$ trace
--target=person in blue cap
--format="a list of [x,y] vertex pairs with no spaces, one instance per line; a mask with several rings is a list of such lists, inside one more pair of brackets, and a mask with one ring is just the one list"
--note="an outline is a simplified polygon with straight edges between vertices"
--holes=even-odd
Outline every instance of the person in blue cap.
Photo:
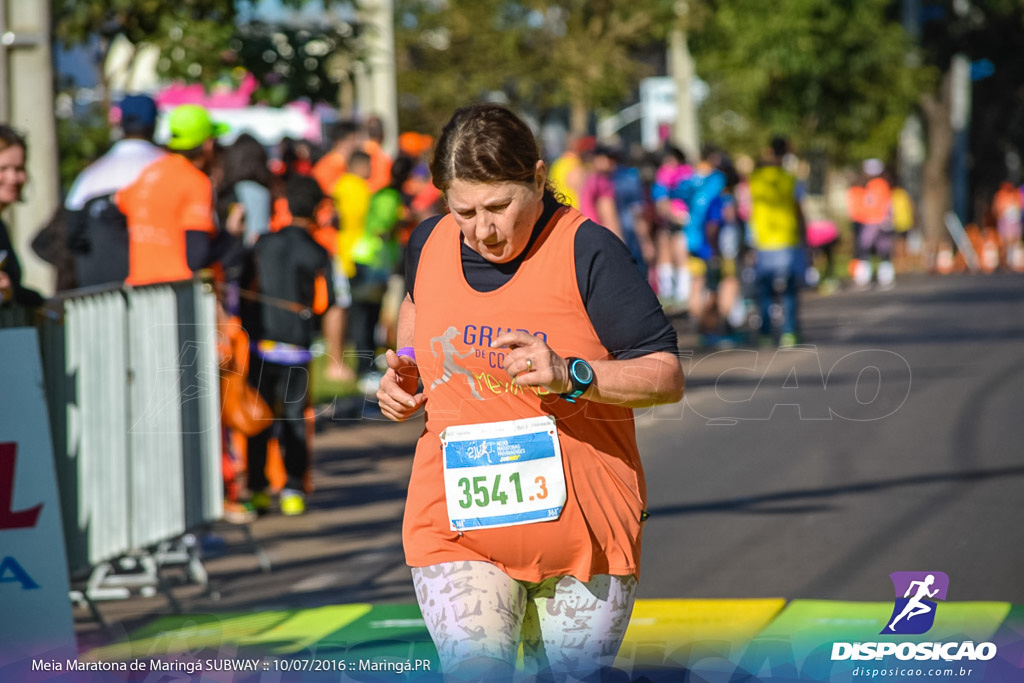
[[76,284],[81,287],[123,282],[128,273],[128,237],[126,219],[113,201],[114,193],[135,181],[145,167],[166,154],[153,140],[158,114],[157,103],[147,94],[125,96],[119,104],[120,117],[119,126],[123,135],[106,153],[81,172],[74,182],[65,200],[68,217],[67,241],[74,258]]

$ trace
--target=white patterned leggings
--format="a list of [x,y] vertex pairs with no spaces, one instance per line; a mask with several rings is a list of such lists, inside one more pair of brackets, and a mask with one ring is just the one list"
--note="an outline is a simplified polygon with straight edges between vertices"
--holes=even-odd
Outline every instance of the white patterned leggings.
[[515,580],[488,562],[464,561],[411,569],[418,602],[429,632],[438,652],[442,670],[452,677],[470,680],[511,677],[522,641],[525,674],[551,676],[556,680],[582,680],[596,675],[614,661],[629,622],[637,588],[636,576],[597,575],[585,583],[571,576],[555,577],[536,583]]

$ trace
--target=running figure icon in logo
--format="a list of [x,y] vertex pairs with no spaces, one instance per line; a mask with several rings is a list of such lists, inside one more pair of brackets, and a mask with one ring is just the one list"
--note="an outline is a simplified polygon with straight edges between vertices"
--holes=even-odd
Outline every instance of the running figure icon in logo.
[[434,346],[439,346],[443,357],[443,372],[441,377],[435,380],[431,386],[432,389],[438,385],[449,381],[454,374],[460,374],[465,376],[471,392],[475,399],[484,400],[476,388],[476,380],[471,371],[456,363],[456,358],[462,359],[471,356],[476,350],[471,348],[464,354],[459,353],[452,342],[461,332],[454,326],[449,326],[445,332],[437,337],[431,338],[430,343],[431,351],[435,357],[439,355]]
[[[891,576],[896,594],[895,604],[888,624],[881,634],[923,634],[933,626],[937,604],[932,599],[945,600],[949,581],[948,576],[942,572],[931,571],[929,572],[894,572]],[[916,617],[923,617],[912,621]]]

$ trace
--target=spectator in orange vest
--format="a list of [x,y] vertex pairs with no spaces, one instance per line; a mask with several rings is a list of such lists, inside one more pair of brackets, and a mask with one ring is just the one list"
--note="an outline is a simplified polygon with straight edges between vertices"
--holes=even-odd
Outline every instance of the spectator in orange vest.
[[168,121],[171,137],[166,146],[171,153],[148,165],[135,181],[117,192],[115,201],[127,220],[129,237],[129,272],[125,282],[134,286],[162,282],[171,282],[191,278],[193,272],[220,260],[232,249],[238,247],[245,227],[244,210],[240,205],[233,207],[221,232],[215,222],[213,188],[209,175],[216,157],[216,138],[228,131],[227,127],[212,120],[208,111],[199,105],[182,105],[171,113]]
[[[876,158],[864,161],[863,170],[868,179],[861,193],[858,214],[861,226],[855,247],[855,260],[850,262],[855,286],[866,287],[870,285],[873,276],[879,286],[883,288],[893,287],[895,271],[891,260],[894,240],[894,233],[892,217],[891,186],[889,182],[884,176],[884,163]],[[877,266],[872,267],[872,256],[878,259]]]

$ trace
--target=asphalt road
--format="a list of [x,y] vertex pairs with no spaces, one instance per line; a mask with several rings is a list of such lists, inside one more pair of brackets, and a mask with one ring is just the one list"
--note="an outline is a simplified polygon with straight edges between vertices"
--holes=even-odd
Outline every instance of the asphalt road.
[[639,433],[648,483],[650,516],[645,532],[640,598],[711,598],[774,597],[869,601],[891,599],[890,572],[944,570],[950,577],[949,599],[1024,602],[1024,277],[1008,274],[991,276],[908,277],[890,292],[843,293],[827,298],[808,298],[804,307],[805,347],[786,351],[742,349],[693,356],[684,405],[654,409],[639,417]]

